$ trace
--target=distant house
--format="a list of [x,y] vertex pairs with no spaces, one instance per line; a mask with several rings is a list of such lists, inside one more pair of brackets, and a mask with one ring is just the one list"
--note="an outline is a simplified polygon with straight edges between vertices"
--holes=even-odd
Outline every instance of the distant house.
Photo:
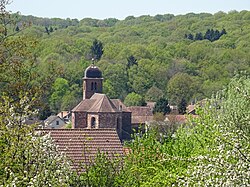
[[187,114],[197,115],[196,110],[197,107],[201,107],[201,108],[205,107],[205,106],[208,101],[207,99],[202,99],[204,100],[201,100],[195,103],[196,104],[191,104],[187,106]]
[[172,124],[183,124],[187,122],[187,117],[184,115],[166,115],[166,117],[164,121],[168,122]]
[[73,169],[79,172],[85,171],[87,167],[94,163],[96,156],[98,152],[106,154],[109,159],[113,159],[118,158],[123,156],[124,151],[122,145],[115,129],[108,129],[103,128],[99,129],[44,129],[36,130],[42,134],[50,133],[51,138],[53,139],[58,148],[60,152],[64,152],[68,158],[72,161],[71,165]]
[[72,113],[69,111],[62,111],[58,113],[57,116],[64,120],[66,123],[70,122],[71,120]]
[[178,115],[179,114],[178,107],[176,106],[170,105],[171,112],[169,113],[173,115]]
[[51,129],[56,129],[63,128],[66,124],[64,120],[59,117],[55,115],[53,115],[49,117],[44,121],[44,127],[42,128]]
[[148,102],[150,101],[146,102],[147,106],[150,107],[150,108],[152,112],[155,106],[156,102]]
[[[171,124],[177,124],[181,125],[179,124],[184,124],[188,122],[188,115],[166,115],[166,117],[164,121],[169,122]],[[199,117],[196,115],[192,115],[193,118]]]
[[187,108],[187,114],[197,115],[196,114],[195,105],[188,105]]
[[132,107],[128,107],[128,111],[129,110],[132,112],[131,117],[131,124],[132,128],[138,131],[138,129],[140,125],[144,126],[147,123],[152,121],[153,119],[153,114],[151,108],[147,106],[130,106]]

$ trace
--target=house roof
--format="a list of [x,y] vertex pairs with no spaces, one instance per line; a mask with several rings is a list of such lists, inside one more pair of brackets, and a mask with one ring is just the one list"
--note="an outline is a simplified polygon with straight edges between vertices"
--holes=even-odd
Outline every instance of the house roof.
[[195,110],[195,105],[188,105],[187,108],[187,112],[188,114],[194,112]]
[[72,160],[72,168],[78,171],[84,171],[87,166],[94,162],[96,155],[99,151],[103,153],[107,153],[108,158],[112,159],[117,158],[123,156],[123,148],[115,129],[45,129],[36,131],[41,131],[45,133],[49,133],[52,138],[57,146],[60,152],[64,152],[68,158]]
[[111,99],[112,102],[116,107],[117,108],[123,112],[131,112],[122,102],[120,99]]
[[154,107],[156,103],[157,102],[149,102],[148,100],[147,105],[147,106],[151,108],[152,111]]
[[63,121],[60,117],[55,115],[52,115],[50,116],[44,121],[45,125],[49,125],[50,124],[54,121],[58,119],[62,121]]
[[151,109],[149,108],[151,107],[145,106],[132,106],[127,108],[132,112],[132,124],[141,124],[146,122],[147,121],[152,121],[153,119],[153,114]]
[[88,112],[109,112],[107,113],[121,112],[119,109],[121,105],[122,111],[127,112],[125,111],[129,112],[124,104],[118,99],[114,99],[110,100],[105,94],[96,93],[89,99],[85,99],[80,102],[74,109],[71,110],[74,112],[83,112],[81,111]]
[[62,111],[58,113],[57,116],[61,118],[63,118],[67,117],[71,114],[70,111]]
[[[166,117],[165,121],[167,121],[173,123],[183,124],[187,122],[188,120],[188,115],[166,115]],[[196,115],[192,115],[193,118],[199,117]]]

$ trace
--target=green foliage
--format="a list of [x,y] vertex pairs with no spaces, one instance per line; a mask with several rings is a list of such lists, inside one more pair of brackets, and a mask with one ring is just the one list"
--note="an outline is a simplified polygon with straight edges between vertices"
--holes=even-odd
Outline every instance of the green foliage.
[[147,101],[151,101],[155,102],[164,96],[164,95],[163,91],[156,87],[157,86],[152,86],[147,92],[145,96],[145,100]]
[[122,165],[121,159],[109,159],[107,154],[105,153],[101,153],[99,152],[96,156],[95,160],[91,161],[93,162],[91,166],[87,168],[85,172],[82,173],[78,176],[75,184],[72,185],[77,186],[91,186],[95,187],[104,186],[118,186],[122,185],[121,181],[119,178]]
[[169,104],[168,105],[168,100],[164,98],[160,98],[160,99],[156,101],[153,111],[153,113],[159,113],[159,112],[164,114],[164,115],[168,113],[170,113],[171,110]]
[[249,120],[250,115],[249,110],[249,87],[250,81],[249,76],[241,75],[241,77],[235,77],[230,83],[227,88],[218,93],[208,104],[200,114],[200,118],[196,120],[197,127],[193,133],[195,133],[203,148],[208,150],[196,157],[192,158],[195,162],[195,164],[189,167],[187,174],[183,181],[183,178],[179,180],[179,185],[190,184],[197,186],[217,185],[240,186],[248,186],[250,182],[247,176],[249,172],[249,160],[250,156],[249,141]]
[[107,79],[105,78],[104,81],[103,88],[105,93],[111,98],[118,98],[124,100],[124,99],[127,94],[127,86],[128,78],[125,65],[121,64],[107,64],[107,66],[106,67],[102,67],[102,62],[100,62],[100,68],[102,68],[103,72],[103,77],[107,77],[110,77]]
[[[69,180],[68,176],[71,172],[69,164],[64,154],[59,154],[57,149],[49,135],[41,136],[33,129],[37,127],[37,124],[31,125],[26,125],[26,121],[31,117],[37,116],[36,110],[40,105],[41,101],[40,99],[42,91],[42,87],[46,84],[39,85],[40,76],[36,71],[36,63],[34,50],[36,42],[32,38],[8,33],[8,27],[5,23],[13,24],[13,21],[4,7],[9,4],[10,1],[0,0],[0,20],[1,24],[0,37],[0,47],[1,53],[0,57],[1,61],[0,66],[1,77],[0,102],[0,177],[0,186],[58,186],[58,181],[60,181],[60,186],[68,186]],[[10,20],[6,22],[6,17]]]
[[196,33],[195,37],[195,39],[191,33],[187,34],[185,34],[185,37],[190,40],[201,40],[206,39],[212,42],[220,39],[221,36],[227,33],[225,29],[223,28],[221,32],[220,31],[216,29],[215,31],[212,29],[208,29],[204,35],[203,37],[203,34],[200,32]]
[[[250,80],[249,76],[243,75],[233,79],[230,83],[227,88],[220,92],[212,99],[207,101],[206,105],[197,109],[200,118],[190,118],[186,125],[177,129],[166,122],[156,122],[148,127],[145,134],[139,133],[135,134],[132,141],[126,144],[127,153],[123,160],[110,161],[101,155],[96,160],[94,166],[89,169],[87,173],[83,174],[82,181],[91,186],[176,186],[212,186],[216,185],[221,186],[247,186],[250,184],[249,177],[249,158],[250,154],[249,141],[250,136],[249,123],[249,119],[250,115],[249,110],[249,96]],[[118,166],[122,163],[122,167]]]
[[54,83],[52,87],[53,91],[52,96],[51,94],[50,101],[51,109],[56,112],[57,112],[61,109],[60,105],[62,104],[63,98],[66,94],[69,94],[69,86],[68,81],[62,78],[57,78]]
[[154,112],[153,119],[153,120],[158,121],[164,121],[166,117],[165,116],[163,112]]
[[191,76],[185,73],[179,73],[175,75],[170,79],[170,80],[167,87],[167,90],[169,98],[170,98],[171,104],[176,104],[180,103],[182,99],[185,99],[187,101],[189,101],[191,97],[191,96],[194,92],[194,90],[192,88],[193,81]]
[[124,101],[124,104],[127,106],[145,106],[146,103],[145,102],[144,98],[140,95],[133,92],[131,93],[129,93],[126,97]]
[[[52,93],[52,86],[56,78],[62,77],[68,81],[69,86],[78,85],[76,93],[70,95],[67,100],[76,95],[78,101],[81,97],[82,79],[85,68],[90,64],[89,60],[93,57],[91,53],[102,58],[97,64],[103,72],[104,82],[104,91],[112,98],[119,98],[124,99],[128,93],[134,92],[145,97],[152,85],[163,91],[163,95],[167,95],[171,104],[178,104],[181,98],[185,98],[187,102],[208,97],[226,85],[237,72],[244,70],[249,72],[249,32],[249,26],[248,11],[225,13],[219,12],[213,15],[204,13],[176,16],[168,14],[153,16],[129,17],[124,20],[117,20],[112,18],[103,20],[85,18],[79,21],[75,19],[43,18],[37,18],[33,16],[24,16],[12,15],[19,17],[18,22],[13,24],[7,32],[11,35],[18,24],[20,31],[15,35],[31,41],[29,37],[35,37],[38,41],[37,48],[31,47],[31,52],[35,52],[36,59],[34,73],[39,71],[39,76],[34,76],[33,81],[43,86],[43,103],[48,103]],[[171,98],[167,88],[173,77],[179,73],[188,74],[194,82],[184,96],[177,98]],[[195,32],[202,36],[202,40],[187,40],[182,36],[186,35],[190,39],[195,39]],[[26,28],[22,33],[24,23],[31,23],[31,27]],[[67,102],[62,106],[69,107],[74,104]],[[51,31],[49,35],[44,31],[46,26]],[[219,31],[221,35],[219,39],[212,42],[217,36]],[[4,28],[2,33],[4,37]]]
[[0,108],[0,160],[1,158],[0,167],[0,176],[1,180],[0,185],[7,186],[13,185],[16,186],[58,186],[58,181],[60,181],[60,186],[68,186],[69,182],[70,166],[64,154],[60,154],[48,134],[44,136],[40,136],[38,132],[34,132],[35,125],[26,125],[25,122],[31,115],[34,115],[32,108],[29,104],[31,102],[27,96],[20,96],[20,102],[15,102],[11,99],[7,97],[3,98],[4,102],[1,103]]
[[131,66],[135,65],[138,65],[137,60],[133,55],[132,55],[128,57],[127,60],[127,68],[128,70]]
[[103,52],[103,46],[102,42],[95,39],[93,42],[91,49],[92,58],[98,61],[99,60],[101,59]]
[[177,106],[178,108],[179,114],[185,114],[187,109],[186,106],[187,108],[187,103],[185,99],[183,97],[180,102],[180,104],[179,102]]

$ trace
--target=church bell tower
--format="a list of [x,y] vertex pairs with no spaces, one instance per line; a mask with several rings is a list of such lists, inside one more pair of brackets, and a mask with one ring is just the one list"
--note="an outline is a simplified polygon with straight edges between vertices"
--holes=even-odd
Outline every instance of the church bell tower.
[[102,93],[102,86],[103,88],[102,81],[103,83],[102,73],[98,67],[93,64],[92,64],[85,70],[85,74],[83,80],[83,100],[91,98],[91,96],[95,93]]

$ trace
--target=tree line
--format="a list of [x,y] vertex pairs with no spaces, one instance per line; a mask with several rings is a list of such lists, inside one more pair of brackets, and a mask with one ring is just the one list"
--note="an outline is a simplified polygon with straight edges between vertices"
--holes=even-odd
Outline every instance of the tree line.
[[[118,98],[130,105],[144,105],[146,101],[157,101],[162,98],[166,99],[170,105],[188,104],[209,97],[228,83],[235,73],[243,70],[249,72],[249,41],[248,28],[249,24],[249,11],[232,11],[227,13],[221,12],[213,14],[208,13],[179,15],[175,16],[170,14],[151,16],[142,16],[138,17],[130,16],[123,20],[110,19],[100,20],[86,18],[79,20],[49,18],[39,18],[32,16],[23,16],[19,14],[9,15],[16,20],[14,24],[8,26],[8,34],[13,34],[17,37],[26,37],[29,42],[33,41],[34,46],[28,50],[34,54],[32,70],[40,73],[34,77],[32,82],[43,86],[42,104],[39,108],[40,119],[45,119],[50,113],[56,113],[62,110],[70,110],[82,99],[82,79],[85,70],[92,62],[91,58],[96,58],[96,65],[102,70],[104,79],[103,90],[110,98]],[[190,40],[183,37],[186,33],[200,33],[210,39],[215,38],[218,32],[224,36],[212,42],[207,39],[199,40]],[[100,49],[93,43],[98,43]],[[97,50],[94,56],[92,50]],[[6,81],[1,83],[6,86]],[[11,78],[6,74],[5,78]],[[15,30],[18,25],[19,31]],[[60,92],[60,88],[65,91]],[[5,90],[2,86],[1,91]]]
[[224,35],[225,33],[226,35],[226,30],[224,29],[223,28],[221,32],[218,30],[208,29],[205,34],[203,34],[200,32],[199,32],[194,35],[190,33],[189,34],[185,34],[185,38],[187,38],[187,39],[196,41],[197,40],[206,40],[206,39],[212,42],[220,39],[220,37]]

